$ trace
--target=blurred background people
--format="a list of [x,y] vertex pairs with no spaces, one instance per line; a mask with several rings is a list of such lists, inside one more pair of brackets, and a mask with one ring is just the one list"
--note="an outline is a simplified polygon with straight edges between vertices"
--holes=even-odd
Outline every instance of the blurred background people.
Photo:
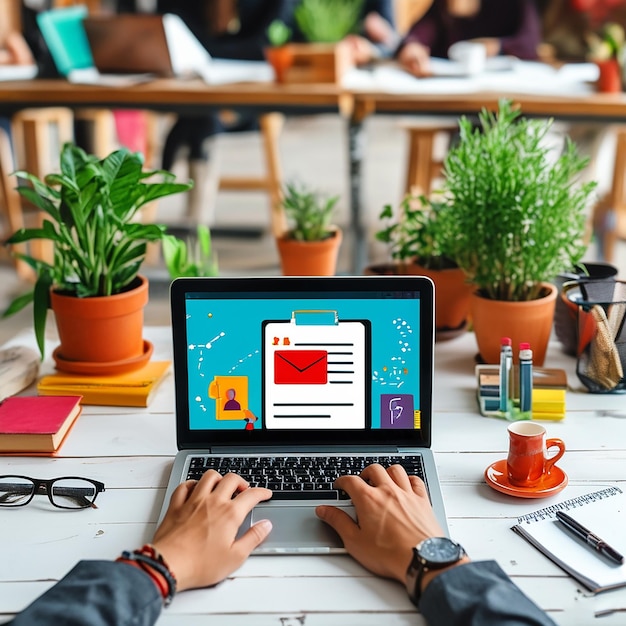
[[415,22],[401,43],[397,55],[398,60],[406,70],[417,76],[427,76],[430,72],[430,57],[447,58],[450,46],[461,41],[470,41],[482,43],[486,49],[487,56],[510,55],[523,59],[536,59],[542,35],[541,23],[535,0],[509,0],[505,3],[501,0],[434,0],[425,14]]

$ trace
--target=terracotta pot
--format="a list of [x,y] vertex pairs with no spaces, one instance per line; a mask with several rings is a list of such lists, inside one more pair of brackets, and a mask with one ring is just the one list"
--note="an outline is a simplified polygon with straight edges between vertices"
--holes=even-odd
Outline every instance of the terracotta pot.
[[467,283],[465,273],[459,268],[452,268],[436,270],[416,265],[419,274],[429,277],[435,285],[435,324],[437,331],[455,330],[463,327],[468,319],[470,307],[470,301],[473,287]]
[[422,268],[414,263],[401,264],[393,262],[388,262],[375,265],[371,265],[364,268],[364,275],[375,276],[398,275],[422,275]]
[[[51,291],[51,307],[54,312],[61,345],[55,351],[63,361],[93,363],[116,363],[139,360],[146,349],[143,339],[143,310],[148,301],[148,280],[143,277],[138,277],[132,288],[122,293],[110,296],[83,298],[66,295],[55,291]],[[62,368],[57,358],[57,368]]]
[[273,68],[276,82],[281,83],[285,82],[287,72],[293,62],[293,48],[289,45],[283,45],[285,46],[269,47],[264,49],[265,56],[268,62]]
[[510,337],[513,345],[514,361],[518,361],[518,347],[521,342],[529,342],[533,353],[533,363],[539,366],[543,365],[552,328],[557,292],[557,287],[549,283],[544,283],[545,296],[535,300],[523,302],[516,302],[492,300],[483,297],[474,292],[471,296],[471,316],[481,358],[486,363],[495,364],[499,363],[501,337]]
[[281,262],[282,273],[286,276],[334,276],[336,271],[338,252],[342,239],[342,231],[335,227],[333,236],[323,240],[307,242],[292,239],[287,236],[276,239]]
[[622,91],[621,69],[617,59],[609,59],[605,61],[596,61],[599,71],[599,76],[597,82],[597,91],[605,93],[618,93]]

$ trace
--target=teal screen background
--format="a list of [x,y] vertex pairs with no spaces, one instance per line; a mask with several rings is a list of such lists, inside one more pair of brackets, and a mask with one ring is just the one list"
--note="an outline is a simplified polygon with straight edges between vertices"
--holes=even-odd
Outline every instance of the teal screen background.
[[299,298],[279,299],[229,299],[220,294],[212,294],[212,298],[191,298],[186,300],[188,386],[190,429],[242,429],[244,424],[238,420],[216,420],[216,402],[208,394],[209,385],[215,376],[248,376],[248,407],[259,419],[254,425],[254,429],[263,428],[261,376],[262,350],[262,326],[264,321],[289,320],[294,310],[332,310],[338,313],[339,321],[367,319],[371,325],[371,378],[372,428],[380,428],[380,395],[398,393],[413,394],[415,410],[420,408],[419,336],[420,314],[420,298],[343,299]]

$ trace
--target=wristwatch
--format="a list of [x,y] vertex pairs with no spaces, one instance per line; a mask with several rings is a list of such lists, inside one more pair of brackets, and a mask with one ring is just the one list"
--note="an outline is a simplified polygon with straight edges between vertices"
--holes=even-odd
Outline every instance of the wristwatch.
[[421,594],[421,585],[425,573],[434,570],[442,569],[457,563],[467,554],[461,545],[446,537],[432,537],[424,540],[413,548],[413,557],[407,571],[407,580],[406,585],[409,596],[414,605],[418,607]]

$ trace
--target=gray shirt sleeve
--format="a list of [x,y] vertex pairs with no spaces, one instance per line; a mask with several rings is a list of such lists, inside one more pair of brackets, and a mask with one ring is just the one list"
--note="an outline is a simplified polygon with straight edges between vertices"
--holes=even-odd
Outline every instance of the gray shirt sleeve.
[[509,578],[494,560],[482,562],[472,562],[455,567],[434,578],[424,591],[419,606],[421,612],[430,626],[487,626],[491,625],[504,626],[555,626],[553,620],[527,597]]
[[10,622],[10,626],[152,626],[159,616],[163,605],[163,600],[156,586],[147,574],[128,564],[111,561],[81,561],[60,581],[18,615]]

